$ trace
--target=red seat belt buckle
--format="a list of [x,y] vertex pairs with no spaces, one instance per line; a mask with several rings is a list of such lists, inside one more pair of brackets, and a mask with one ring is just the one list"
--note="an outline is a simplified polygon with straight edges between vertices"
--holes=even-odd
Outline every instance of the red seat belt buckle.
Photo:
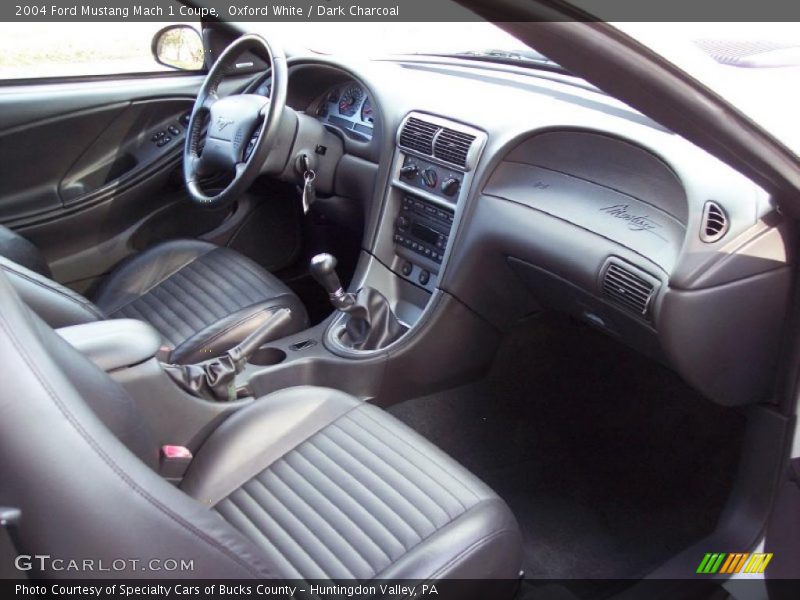
[[187,447],[172,445],[163,445],[160,450],[159,469],[161,476],[169,480],[174,480],[178,481],[183,478],[193,457],[191,452]]

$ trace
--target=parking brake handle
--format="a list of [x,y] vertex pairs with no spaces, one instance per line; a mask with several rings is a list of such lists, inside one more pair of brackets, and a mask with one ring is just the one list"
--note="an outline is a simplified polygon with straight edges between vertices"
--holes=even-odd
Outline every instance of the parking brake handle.
[[181,389],[193,395],[208,400],[222,402],[237,400],[236,375],[242,372],[250,356],[264,344],[276,338],[291,318],[291,311],[286,307],[277,310],[259,327],[236,346],[227,351],[224,355],[199,364],[184,365],[162,364],[165,371]]

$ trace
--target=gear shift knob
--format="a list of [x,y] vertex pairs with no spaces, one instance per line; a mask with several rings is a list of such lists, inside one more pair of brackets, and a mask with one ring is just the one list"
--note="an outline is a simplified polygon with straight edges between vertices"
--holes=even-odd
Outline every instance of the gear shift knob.
[[310,267],[310,272],[312,276],[326,291],[330,296],[339,293],[342,288],[341,283],[335,269],[337,265],[337,259],[329,253],[316,254],[311,260]]
[[330,254],[324,253],[315,255],[311,260],[310,267],[310,272],[312,276],[327,292],[332,303],[338,310],[344,310],[352,304],[352,299],[345,291],[336,272],[337,261],[335,257]]

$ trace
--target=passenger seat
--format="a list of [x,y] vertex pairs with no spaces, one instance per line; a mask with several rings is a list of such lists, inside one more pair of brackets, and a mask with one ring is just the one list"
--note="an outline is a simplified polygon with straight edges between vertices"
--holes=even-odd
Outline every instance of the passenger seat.
[[136,568],[88,573],[44,570],[43,577],[157,577],[329,579],[484,579],[483,585],[467,585],[468,597],[512,597],[521,565],[521,542],[517,523],[505,503],[471,473],[384,411],[338,391],[309,387],[290,388],[262,398],[228,418],[198,450],[179,489],[160,477],[155,470],[158,454],[136,405],[125,390],[66,343],[22,303],[4,273],[0,272],[0,421],[0,505],[22,509],[18,538],[26,553],[79,560],[138,559],[142,565],[153,559],[193,560],[191,572],[148,572]]

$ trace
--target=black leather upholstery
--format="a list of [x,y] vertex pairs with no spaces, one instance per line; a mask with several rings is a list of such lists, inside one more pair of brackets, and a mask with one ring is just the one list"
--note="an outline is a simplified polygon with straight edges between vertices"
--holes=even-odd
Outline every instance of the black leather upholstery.
[[[288,307],[293,317],[276,336],[280,338],[308,327],[307,313],[299,298],[275,277],[252,261],[232,250],[201,241],[183,240],[162,243],[123,262],[106,278],[92,302],[41,274],[14,261],[16,256],[35,268],[37,261],[18,249],[36,248],[16,234],[8,230],[0,234],[0,268],[6,271],[25,302],[51,326],[61,327],[110,318],[133,318],[143,320],[154,326],[163,337],[165,344],[173,348],[171,360],[177,363],[194,363],[222,354],[260,326],[277,308]],[[6,247],[16,249],[8,258],[1,258]]]
[[520,568],[520,537],[517,523],[506,505],[490,489],[446,455],[384,411],[335,390],[301,387],[275,393],[229,419],[213,434],[195,458],[182,489],[213,509],[254,542],[285,577],[295,578],[366,579],[373,578],[423,579],[428,578],[516,578]]
[[218,355],[242,340],[264,322],[275,309],[285,307],[292,311],[292,319],[285,330],[276,334],[280,337],[302,330],[308,325],[307,313],[300,300],[281,282],[252,261],[232,250],[204,242],[187,240],[164,243],[135,256],[118,267],[106,280],[95,296],[95,303],[110,317],[137,318],[151,323],[173,348],[172,361],[190,363]]
[[27,305],[52,327],[57,328],[102,320],[107,317],[100,309],[87,299],[68,288],[40,274],[14,262],[0,255],[0,269],[8,276],[9,280]]
[[[0,273],[0,408],[0,505],[20,507],[23,515],[18,533],[23,547],[31,552],[71,559],[102,559],[109,565],[114,558],[140,559],[140,565],[153,558],[181,558],[194,561],[194,572],[162,571],[158,576],[225,578],[272,577],[275,573],[258,548],[218,516],[163,480],[111,432],[124,433],[132,448],[142,453],[148,439],[139,435],[144,424],[126,392],[90,362],[64,342],[20,301],[4,274]],[[147,573],[129,563],[126,569],[115,572],[94,571],[88,577],[147,577]],[[67,570],[42,574],[61,577],[87,577],[83,572]],[[83,395],[91,396],[91,407]],[[73,382],[82,383],[79,391]]]
[[[0,410],[0,504],[22,508],[19,537],[27,552],[71,559],[101,559],[107,564],[121,557],[146,563],[153,558],[178,558],[195,561],[193,572],[159,572],[159,576],[218,578],[370,577],[419,579],[446,578],[499,578],[498,589],[511,591],[521,563],[519,528],[506,505],[486,486],[435,447],[379,409],[334,390],[305,387],[284,390],[258,400],[225,421],[199,450],[180,490],[158,477],[134,452],[148,460],[147,430],[125,391],[56,335],[20,302],[4,275],[0,272]],[[152,574],[131,566],[121,571],[95,572],[91,576],[148,577]],[[80,571],[44,572],[44,576],[81,577]],[[467,597],[503,597],[477,587]]]

